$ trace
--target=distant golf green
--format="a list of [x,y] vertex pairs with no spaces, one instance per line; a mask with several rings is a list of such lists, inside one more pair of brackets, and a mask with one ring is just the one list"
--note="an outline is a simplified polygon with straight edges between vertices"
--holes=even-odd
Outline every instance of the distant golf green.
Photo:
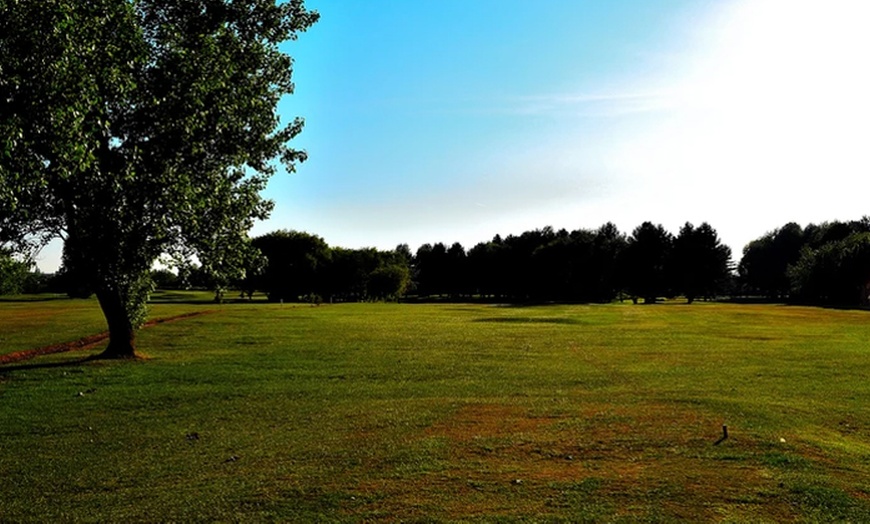
[[[144,328],[137,339],[143,359],[135,362],[80,361],[101,349],[57,354],[0,366],[0,522],[20,521],[565,522],[695,522],[870,521],[870,321],[869,312],[768,305],[715,304],[498,306],[484,305],[343,304],[318,306],[261,303],[212,305],[202,296],[180,295],[152,306],[152,319],[205,310],[210,313]],[[77,339],[104,329],[95,300],[0,301],[0,354]]]

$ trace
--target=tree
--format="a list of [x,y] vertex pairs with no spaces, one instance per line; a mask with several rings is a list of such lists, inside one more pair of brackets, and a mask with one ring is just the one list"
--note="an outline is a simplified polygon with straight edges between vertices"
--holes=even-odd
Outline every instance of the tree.
[[813,249],[817,249],[829,243],[844,240],[852,234],[870,232],[870,217],[864,217],[858,221],[840,222],[842,221],[824,222],[818,225],[810,223],[803,230],[803,246]]
[[687,222],[681,229],[673,244],[672,267],[672,279],[676,291],[685,295],[690,305],[697,296],[713,296],[723,287],[729,276],[731,252],[729,247],[722,244],[715,229],[705,222],[697,228]]
[[0,249],[0,295],[14,294],[21,293],[27,286],[32,264],[18,260],[10,253]]
[[623,258],[621,266],[626,289],[636,304],[638,297],[644,297],[644,303],[654,303],[658,297],[668,293],[668,282],[667,267],[671,253],[673,238],[661,225],[654,225],[650,222],[645,222],[634,230],[623,253]]
[[596,277],[596,284],[592,293],[592,299],[599,302],[607,302],[614,299],[621,287],[621,276],[618,270],[618,262],[627,246],[627,239],[612,222],[608,222],[600,227],[595,233],[595,237],[593,241],[593,251],[590,271]]
[[450,275],[448,249],[444,244],[439,242],[433,245],[425,244],[419,247],[415,256],[415,266],[418,282],[418,293],[423,296],[442,295],[448,292]]
[[266,292],[270,301],[296,301],[306,295],[320,295],[324,293],[325,268],[331,260],[331,249],[321,237],[303,232],[280,230],[256,238],[251,242],[263,255],[267,262],[262,274],[258,279],[258,288]]
[[500,236],[496,236],[492,241],[479,243],[469,250],[467,256],[470,284],[473,292],[479,293],[482,297],[500,297],[505,294],[507,287],[506,265],[503,263],[505,247]]
[[446,257],[444,261],[444,290],[453,298],[463,294],[471,294],[469,290],[470,285],[469,281],[468,272],[467,254],[463,246],[459,242],[454,242],[446,253]]
[[805,245],[803,228],[795,223],[789,223],[779,229],[770,232],[751,242],[744,248],[742,259],[738,267],[738,272],[744,284],[752,291],[761,293],[770,298],[780,298],[788,294],[790,287],[790,283],[787,273],[788,266],[797,262]]
[[151,275],[151,279],[155,287],[156,288],[166,290],[179,289],[180,283],[178,275],[167,269],[160,269],[158,270],[152,270]]
[[859,305],[867,305],[870,292],[870,232],[851,233],[846,238],[825,243],[816,249],[806,247],[802,250],[801,255],[797,262],[789,267],[788,272],[792,287],[792,298],[812,303],[854,306]]
[[255,219],[265,218],[272,207],[259,194],[276,168],[272,160],[279,158],[289,170],[306,155],[286,145],[302,129],[301,119],[282,126],[276,114],[278,101],[294,89],[291,81],[292,59],[278,48],[279,43],[293,39],[317,20],[317,13],[306,10],[302,0],[193,0],[182,2],[151,0],[60,0],[30,1],[0,0],[0,243],[31,253],[50,237],[63,236],[65,261],[93,287],[109,327],[110,341],[103,357],[134,357],[134,331],[143,320],[150,286],[149,272],[156,259],[166,253],[178,260],[198,259],[204,266],[222,271],[241,267],[247,246],[247,232]]
[[52,278],[50,287],[52,292],[65,294],[70,298],[77,298],[86,299],[93,296],[94,291],[90,285],[82,279],[81,275],[75,269],[71,269],[64,256],[64,261]]
[[367,288],[367,293],[370,298],[377,300],[388,300],[400,298],[405,292],[410,282],[410,274],[408,266],[397,263],[392,263],[378,268],[371,272],[368,277]]
[[561,230],[554,239],[543,245],[536,248],[533,253],[532,262],[534,285],[533,294],[536,298],[548,300],[575,300],[582,296],[584,284],[583,279],[584,273],[583,269],[589,258],[587,253],[589,242],[584,242],[582,232],[576,232],[570,235],[565,230]]
[[505,283],[507,294],[518,300],[539,299],[543,298],[539,292],[540,272],[536,267],[534,254],[536,250],[559,238],[551,226],[547,226],[543,228],[525,232],[518,236],[509,235],[504,241],[504,248],[501,252],[501,263],[504,264]]

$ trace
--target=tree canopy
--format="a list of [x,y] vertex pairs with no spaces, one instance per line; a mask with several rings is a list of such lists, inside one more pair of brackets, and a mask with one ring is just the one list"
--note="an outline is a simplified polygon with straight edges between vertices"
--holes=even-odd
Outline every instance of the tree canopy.
[[739,268],[741,283],[746,293],[764,295],[770,298],[817,304],[845,306],[866,306],[870,301],[870,218],[865,217],[858,221],[842,222],[838,221],[807,225],[804,229],[796,223],[789,223],[751,242],[746,246]]
[[714,296],[716,292],[730,276],[731,269],[730,265],[731,251],[729,247],[722,244],[716,231],[706,222],[697,227],[687,222],[680,230],[679,235],[673,240],[673,250],[672,277],[677,291],[685,295],[690,304],[697,296]]
[[625,284],[626,290],[635,302],[642,296],[645,303],[654,303],[658,297],[668,294],[669,290],[669,273],[668,268],[673,247],[673,236],[660,225],[655,225],[650,222],[645,222],[633,230],[629,239],[621,261],[625,278]]
[[9,252],[0,249],[0,295],[21,293],[25,289],[30,274],[31,264],[18,260]]
[[302,120],[281,124],[275,110],[281,97],[292,92],[292,58],[277,47],[312,25],[319,17],[299,0],[277,3],[273,0],[118,1],[114,0],[0,0],[0,243],[24,253],[37,248],[49,238],[64,238],[64,264],[78,273],[96,293],[108,323],[111,339],[104,356],[133,357],[134,330],[142,320],[150,286],[149,271],[157,258],[168,253],[177,261],[196,259],[217,273],[241,269],[248,246],[247,232],[255,220],[267,217],[272,205],[259,195],[280,159],[290,171],[306,154],[288,147],[288,141],[301,131]]
[[624,294],[653,304],[657,298],[685,294],[687,298],[714,297],[726,291],[732,283],[730,249],[722,244],[715,230],[706,222],[697,228],[687,223],[681,230],[679,242],[660,225],[645,222],[628,237],[612,223],[607,223],[595,230],[581,229],[570,231],[546,227],[503,238],[497,234],[491,241],[478,243],[466,252],[460,244],[454,244],[448,249],[444,243],[422,244],[411,262],[413,293],[420,299],[452,300],[469,298],[519,301],[559,301],[608,302]]
[[244,283],[244,290],[251,293],[255,290],[265,291],[270,301],[302,301],[393,300],[403,296],[410,283],[410,267],[413,257],[407,245],[399,245],[394,251],[382,251],[372,248],[355,249],[331,248],[321,237],[303,232],[279,230],[254,238],[252,244],[262,253],[264,265],[250,272],[252,277]]

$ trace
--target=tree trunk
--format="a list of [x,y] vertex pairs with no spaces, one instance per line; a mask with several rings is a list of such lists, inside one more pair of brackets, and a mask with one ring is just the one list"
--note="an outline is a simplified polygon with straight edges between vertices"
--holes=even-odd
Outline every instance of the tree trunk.
[[129,359],[136,358],[134,342],[135,338],[135,331],[129,314],[125,305],[117,291],[98,291],[96,294],[109,328],[109,344],[99,358],[112,359]]

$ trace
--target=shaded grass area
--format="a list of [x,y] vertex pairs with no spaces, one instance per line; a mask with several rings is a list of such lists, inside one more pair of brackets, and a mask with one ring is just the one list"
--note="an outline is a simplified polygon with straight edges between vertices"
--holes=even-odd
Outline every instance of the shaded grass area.
[[[0,374],[0,520],[266,521],[335,522],[391,521],[420,522],[782,522],[870,521],[870,401],[867,313],[794,307],[722,304],[671,305],[648,307],[624,305],[509,308],[490,306],[355,304],[317,307],[268,304],[230,304],[212,314],[156,326],[140,333],[140,347],[148,359],[132,363],[97,362]],[[39,358],[46,363],[69,361],[71,355]],[[717,445],[725,423],[730,437]]]
[[[44,294],[43,295],[0,297],[0,355],[74,341],[106,331],[106,322],[96,299],[68,299],[64,295]],[[149,319],[181,315],[202,310],[213,304],[210,292],[174,292],[158,291],[154,295],[149,306]]]

